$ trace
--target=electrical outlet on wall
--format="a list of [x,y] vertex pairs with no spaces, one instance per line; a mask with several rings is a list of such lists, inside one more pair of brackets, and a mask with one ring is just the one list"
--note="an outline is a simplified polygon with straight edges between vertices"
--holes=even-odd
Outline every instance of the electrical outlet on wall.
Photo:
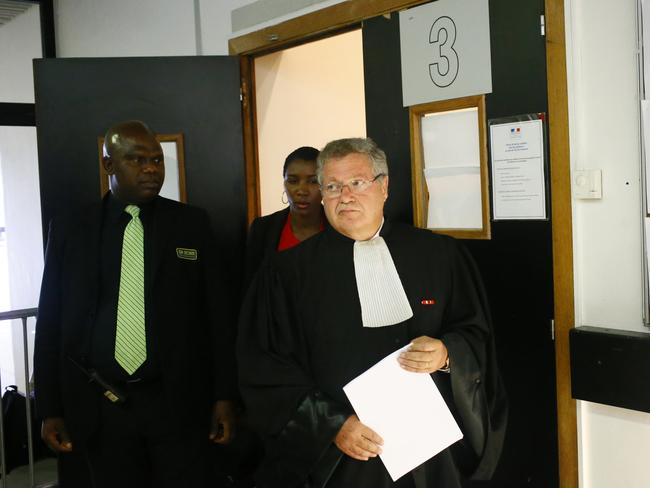
[[573,176],[573,190],[574,198],[579,199],[602,199],[602,175],[601,170],[590,169],[592,170],[575,170]]

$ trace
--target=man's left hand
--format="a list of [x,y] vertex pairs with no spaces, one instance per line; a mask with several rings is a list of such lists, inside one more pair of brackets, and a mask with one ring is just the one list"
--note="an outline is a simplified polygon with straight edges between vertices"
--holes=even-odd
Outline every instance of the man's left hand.
[[410,348],[400,354],[398,361],[403,369],[413,372],[426,373],[431,373],[445,367],[448,357],[448,352],[446,347],[443,342],[437,339],[426,336],[420,336],[411,342]]
[[213,408],[210,435],[209,433],[209,438],[212,442],[220,444],[226,444],[230,443],[235,433],[235,422],[236,416],[233,401],[221,400],[214,403]]

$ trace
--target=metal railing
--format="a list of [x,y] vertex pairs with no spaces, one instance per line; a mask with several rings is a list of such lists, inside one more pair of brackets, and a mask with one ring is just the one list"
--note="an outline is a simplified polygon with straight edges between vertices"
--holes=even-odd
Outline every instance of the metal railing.
[[[29,471],[30,486],[35,488],[34,461],[34,450],[32,434],[32,420],[31,389],[29,367],[27,323],[27,319],[31,317],[36,317],[37,312],[36,308],[3,312],[0,313],[0,321],[21,319],[22,323],[22,332],[24,364],[26,404],[27,437],[28,447]],[[2,476],[1,481],[2,488],[7,488],[6,455],[5,443],[4,422],[3,415],[4,409],[2,403],[2,395],[0,394],[0,461],[1,465],[0,472]],[[3,387],[0,383],[0,392]]]

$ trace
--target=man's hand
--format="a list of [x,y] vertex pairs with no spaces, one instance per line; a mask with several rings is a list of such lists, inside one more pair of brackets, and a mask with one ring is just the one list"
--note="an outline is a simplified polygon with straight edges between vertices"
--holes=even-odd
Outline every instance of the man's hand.
[[448,358],[448,352],[446,347],[441,340],[425,336],[420,336],[411,342],[410,348],[400,354],[398,361],[403,369],[413,372],[428,373],[432,373],[446,366]]
[[220,444],[229,444],[235,433],[235,410],[233,402],[225,400],[221,400],[214,403],[212,416],[211,427],[209,438],[212,442]]
[[42,421],[41,437],[48,447],[54,451],[60,453],[72,452],[72,444],[68,435],[63,418],[59,417],[50,417]]
[[356,415],[351,415],[345,422],[339,431],[335,439],[335,444],[342,452],[355,459],[362,461],[366,461],[379,455],[382,451],[380,446],[383,445],[383,439],[371,429],[360,422]]

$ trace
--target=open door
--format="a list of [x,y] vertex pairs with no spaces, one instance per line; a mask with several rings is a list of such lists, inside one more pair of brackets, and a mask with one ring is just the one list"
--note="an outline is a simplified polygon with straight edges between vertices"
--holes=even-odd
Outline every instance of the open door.
[[101,185],[98,160],[98,139],[115,122],[130,119],[142,119],[156,132],[162,134],[181,134],[184,146],[185,187],[187,203],[204,208],[209,214],[223,250],[225,261],[232,266],[232,278],[237,281],[239,264],[245,241],[246,205],[241,116],[239,60],[235,57],[221,56],[200,57],[128,58],[57,59],[36,60],[34,65],[37,132],[42,213],[45,239],[49,220],[56,214],[99,199]]
[[[99,200],[103,183],[98,162],[98,140],[112,124],[123,120],[140,119],[147,123],[155,132],[174,136],[175,150],[183,152],[185,201],[205,209],[210,216],[224,259],[232,291],[238,292],[246,227],[246,204],[241,117],[239,60],[235,57],[202,57],[53,59],[34,61],[36,114],[43,235],[47,239],[48,223],[53,216]],[[59,483],[72,487],[88,487],[90,483],[84,461],[76,458],[74,454],[59,457]]]
[[[569,141],[566,87],[566,59],[563,0],[489,0],[493,81],[493,93],[486,96],[487,119],[536,112],[546,112],[548,126],[551,218],[544,221],[502,221],[492,223],[492,239],[465,242],[478,264],[487,287],[494,317],[499,360],[510,400],[510,422],[501,463],[492,481],[469,485],[500,488],[578,486],[578,461],[575,401],[571,397],[568,345],[569,331],[574,325],[574,302]],[[365,97],[367,132],[387,153],[391,166],[391,189],[385,212],[392,220],[413,222],[408,109],[402,108],[398,10],[428,2],[424,0],[383,0],[379,2],[348,0],[229,40],[230,54],[241,54],[244,85],[252,79],[251,58],[257,54],[284,48],[363,24]],[[249,175],[250,219],[256,216],[257,193],[254,127],[247,121],[245,134]],[[246,120],[251,121],[254,108],[249,105]]]
[[[509,424],[500,464],[491,482],[468,482],[470,487],[518,488],[522,486],[544,488],[559,486],[577,486],[577,459],[575,441],[575,404],[571,402],[566,373],[569,357],[560,353],[568,340],[567,330],[574,325],[555,312],[572,304],[572,286],[554,289],[553,233],[571,232],[566,220],[554,223],[549,220],[516,220],[491,222],[492,238],[488,240],[466,240],[465,244],[476,261],[485,283],[492,309],[498,358],[510,402]],[[426,2],[422,0],[375,2],[351,0],[230,40],[231,52],[244,55],[244,66],[256,54],[291,46],[315,37],[335,34],[338,29],[362,24],[366,122],[367,133],[388,155],[391,173],[390,194],[385,210],[388,219],[413,223],[409,110],[402,105],[401,59],[398,11],[403,8]],[[558,12],[557,1],[489,0],[493,92],[486,95],[486,115],[488,119],[531,113],[549,113],[555,122],[548,127],[551,138],[566,126],[559,109],[565,101],[556,94],[549,111],[547,79],[547,49],[552,53],[548,65],[557,72],[562,62],[544,30],[545,3],[549,5],[549,31],[557,45],[558,27],[564,20]],[[552,166],[561,170],[568,160],[559,149],[562,138],[556,137],[555,151],[549,151]],[[556,187],[547,199],[554,202],[553,216],[565,202],[562,187]],[[556,283],[565,274],[571,274],[571,265],[556,268]],[[553,316],[559,324],[557,346],[553,332]],[[559,80],[549,77],[548,85],[557,92]],[[561,368],[558,377],[559,395],[556,388],[556,359]],[[247,159],[253,175],[256,170],[254,157]],[[255,185],[249,184],[251,201],[255,201]],[[566,254],[565,240],[554,243]],[[555,174],[555,185],[561,180],[558,170]],[[558,414],[557,405],[569,406]],[[254,145],[255,135],[247,140]],[[564,426],[558,430],[558,418]]]
[[[558,486],[558,430],[556,404],[555,355],[552,321],[554,314],[552,223],[548,220],[493,221],[491,240],[464,240],[465,244],[476,261],[486,286],[493,317],[498,359],[509,400],[509,423],[500,464],[492,480],[468,485],[474,487],[513,488],[526,487],[545,488]],[[363,30],[367,133],[388,153],[391,172],[390,196],[385,213],[393,220],[413,222],[408,108],[402,106],[399,23],[398,13],[364,20]],[[489,2],[493,92],[486,95],[487,119],[529,113],[548,113],[545,38],[540,28],[540,18],[544,13],[544,1],[519,2],[515,0]]]

